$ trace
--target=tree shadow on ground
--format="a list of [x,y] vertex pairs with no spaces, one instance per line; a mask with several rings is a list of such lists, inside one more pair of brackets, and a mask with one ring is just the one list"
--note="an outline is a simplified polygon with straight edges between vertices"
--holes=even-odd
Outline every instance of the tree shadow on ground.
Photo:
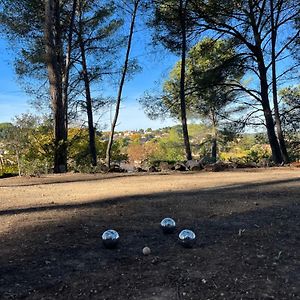
[[[13,232],[2,237],[0,255],[0,298],[57,299],[200,299],[295,299],[300,296],[298,284],[300,280],[299,250],[300,246],[299,231],[300,213],[299,202],[300,196],[299,179],[294,179],[227,187],[205,190],[161,193],[141,196],[133,196],[73,205],[62,205],[1,211],[2,218],[14,215],[22,220],[23,215],[33,222],[21,225]],[[114,250],[107,250],[101,245],[100,233],[109,227],[113,227],[120,232],[121,240],[119,247]],[[191,249],[182,248],[177,241],[177,234],[181,229],[188,227],[197,233],[197,245]],[[177,220],[178,232],[171,235],[163,235],[159,228],[161,217],[172,216]],[[152,249],[152,255],[142,256],[141,249],[146,245]]]
[[[235,193],[236,191],[239,195],[241,191],[247,189],[251,190],[270,186],[274,186],[291,183],[300,183],[300,178],[291,178],[293,179],[280,180],[268,181],[270,182],[249,183],[233,185],[229,185],[214,187],[205,188],[191,191],[162,192],[149,194],[128,196],[124,197],[117,197],[105,200],[93,201],[85,201],[84,203],[68,204],[54,204],[32,207],[33,206],[13,209],[0,210],[0,216],[20,214],[26,213],[46,211],[53,210],[65,210],[85,208],[87,207],[89,208],[105,206],[116,205],[121,203],[125,203],[129,201],[136,201],[141,199],[145,200],[149,199],[154,200],[163,198],[168,197],[174,193],[177,197],[183,197],[183,199],[186,195],[193,196],[198,196],[204,194],[209,194],[213,192],[222,193],[223,191]],[[273,195],[277,196],[281,194],[286,192],[281,190],[277,188],[272,191],[268,191],[269,196]],[[247,194],[254,193],[249,191],[248,190]],[[290,194],[292,191],[290,187],[289,192]],[[260,193],[256,191],[253,192],[260,194]],[[298,186],[295,188],[298,189]]]
[[[21,182],[19,181],[20,177],[15,176],[15,181],[10,181],[8,184],[5,180],[0,181],[0,187],[8,188],[9,187],[19,187],[44,185],[61,184],[81,182],[102,181],[121,178],[128,177],[154,176],[163,176],[170,175],[170,172],[148,173],[105,173],[85,174],[77,173],[81,176],[77,177],[73,174],[74,177],[48,177],[45,175],[42,177],[29,177],[29,181],[24,181],[22,176],[21,178]],[[195,173],[193,172],[185,172],[186,175]],[[180,175],[184,175],[182,172]],[[66,174],[61,174],[64,175]]]

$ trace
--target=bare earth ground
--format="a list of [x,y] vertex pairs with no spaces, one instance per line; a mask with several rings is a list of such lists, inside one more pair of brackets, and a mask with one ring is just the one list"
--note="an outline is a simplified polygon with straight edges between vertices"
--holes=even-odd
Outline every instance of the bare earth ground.
[[[145,299],[149,300],[204,299],[300,299],[300,169],[275,169],[235,171],[215,173],[181,173],[146,175],[83,175],[76,174],[52,175],[39,178],[13,178],[0,180],[0,299]],[[120,233],[121,241],[118,249],[110,250],[103,248],[100,235],[107,228],[114,228]],[[191,249],[182,248],[177,242],[177,233],[183,228],[193,229],[197,236],[197,245]],[[160,219],[169,215],[177,221],[178,232],[172,235],[163,235],[159,227]],[[143,256],[142,251],[143,246],[149,246],[153,252],[148,256]]]

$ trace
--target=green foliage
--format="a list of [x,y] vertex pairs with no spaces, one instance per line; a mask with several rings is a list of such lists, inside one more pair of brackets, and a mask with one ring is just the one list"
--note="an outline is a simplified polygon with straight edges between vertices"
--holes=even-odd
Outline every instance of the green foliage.
[[10,123],[0,123],[0,140],[3,139],[5,139],[9,130],[13,125]]
[[[88,129],[73,128],[69,128],[69,169],[78,172],[95,172],[99,171],[99,168],[91,166],[91,162],[90,155],[88,139]],[[96,146],[97,158],[98,162],[104,161],[106,154],[107,140],[103,140],[103,137],[101,133],[97,132],[95,142]],[[122,146],[121,142],[117,141],[113,144],[112,151],[112,161],[119,162],[127,159],[127,157],[122,151]]]
[[[76,29],[75,31],[73,52],[76,53],[79,51],[80,38],[83,40],[88,64],[88,71],[91,82],[95,83],[100,81],[107,75],[111,74],[116,71],[117,67],[116,63],[118,51],[123,44],[123,38],[117,34],[123,24],[123,20],[116,16],[116,8],[113,1],[97,1],[93,0],[80,3],[80,14],[78,18],[75,18],[75,24],[76,28],[80,28],[80,34]],[[80,63],[78,67],[81,69]],[[79,77],[83,75],[80,73]]]
[[[0,165],[0,177],[18,173],[18,156],[22,174],[36,175],[50,172],[53,164],[51,160],[53,148],[52,143],[52,127],[48,120],[41,120],[29,115],[18,118],[12,125],[4,126],[8,128],[7,139],[0,139],[0,151],[2,148],[2,159]],[[151,133],[156,136],[151,138],[145,142],[143,137],[150,133],[135,133],[129,138],[120,138],[114,143],[112,153],[114,162],[128,161],[132,162],[136,161],[151,165],[158,165],[162,160],[171,163],[185,160],[181,127],[180,125],[155,131]],[[265,134],[237,134],[230,133],[230,138],[220,135],[219,150],[220,150],[219,159],[230,162],[245,163],[269,161],[271,157],[271,152]],[[101,163],[105,158],[107,142],[104,134],[97,132],[96,139],[97,156],[99,167],[92,167],[89,158],[88,129],[69,128],[69,161],[70,171],[81,172],[99,172],[101,168]],[[190,124],[189,128],[193,153],[195,158],[204,159],[206,163],[211,163],[210,154],[210,128],[203,124]],[[290,142],[298,142],[291,147],[293,160],[300,159],[299,152],[299,135]]]
[[25,75],[29,74],[31,78],[46,78],[44,43],[43,41],[44,29],[44,14],[45,12],[44,1],[32,0],[19,0],[15,1],[11,0],[7,0],[2,7],[0,14],[0,24],[3,32],[11,42],[15,55],[15,68],[17,73],[21,78]]
[[[1,124],[0,127],[1,136],[0,141],[0,176],[4,174],[18,174],[18,168],[19,166],[21,175],[37,175],[52,172],[53,163],[52,159],[53,155],[53,131],[51,122],[47,119],[42,119],[28,114],[17,117],[13,124]],[[100,170],[91,166],[88,139],[88,129],[70,128],[68,145],[69,151],[69,171],[93,172]],[[105,159],[107,145],[107,141],[103,139],[102,134],[98,132],[96,136],[96,144],[98,163]],[[127,156],[123,150],[124,146],[120,141],[116,141],[112,148],[112,160],[116,162],[127,160]]]
[[[186,72],[185,83],[186,103],[188,115],[193,118],[199,119],[206,123],[206,134],[202,136],[197,146],[194,146],[193,152],[200,153],[201,156],[208,155],[211,150],[211,144],[215,141],[222,143],[225,139],[225,132],[227,126],[227,138],[229,133],[233,133],[234,126],[227,120],[240,113],[241,108],[235,104],[239,93],[230,86],[231,81],[239,82],[244,74],[244,67],[242,61],[238,58],[231,40],[214,40],[210,38],[205,38],[194,46],[189,52],[186,62]],[[161,96],[146,94],[141,102],[148,116],[154,119],[158,117],[167,115],[180,120],[180,88],[181,66],[179,61],[170,73],[168,80],[165,81]],[[213,151],[210,155],[216,155]]]
[[260,163],[265,160],[271,161],[271,151],[270,146],[266,143],[261,143],[257,140],[257,136],[248,134],[244,135],[241,135],[226,145],[227,146],[221,150],[224,150],[220,152],[220,159],[224,161],[242,163]]
[[292,87],[288,87],[281,90],[279,94],[281,99],[282,107],[282,113],[281,117],[283,128],[285,133],[285,137],[287,149],[289,155],[291,160],[294,161],[300,160],[300,85]]
[[177,161],[181,161],[184,160],[185,154],[184,156],[183,139],[181,129],[175,127],[170,129],[169,136],[163,137],[158,141],[159,149],[160,150],[158,154],[155,158],[155,160]]
[[4,149],[3,160],[3,168],[2,172],[5,173],[5,168],[12,168],[14,173],[27,174],[38,174],[48,172],[52,165],[53,148],[52,133],[52,124],[46,119],[39,118],[29,114],[24,114],[15,118],[13,124],[5,127],[2,132],[2,138],[0,138],[0,143]]
[[[186,66],[186,96],[187,108],[191,116],[208,118],[212,123],[212,119],[216,119],[218,115],[224,114],[227,107],[237,96],[236,92],[231,88],[226,85],[233,80],[239,81],[244,74],[242,62],[237,58],[233,47],[231,41],[215,40],[207,38],[197,44],[189,51]],[[169,78],[164,84],[162,100],[166,108],[169,108],[171,115],[178,116],[179,108],[180,70],[180,63],[177,63],[174,68],[170,73]]]
[[[200,118],[215,124],[219,123],[221,119],[235,112],[239,112],[241,108],[234,105],[230,109],[230,106],[236,99],[239,94],[229,85],[232,80],[238,82],[244,76],[244,67],[242,61],[238,58],[231,40],[214,40],[210,38],[205,38],[194,46],[189,52],[186,62],[186,72],[185,83],[186,103],[189,117]],[[151,119],[162,118],[169,116],[178,119],[180,118],[180,76],[181,66],[179,61],[170,73],[168,79],[164,82],[162,95],[153,95],[147,92],[140,101],[146,113]]]
[[182,0],[161,0],[155,1],[153,18],[149,24],[155,29],[154,42],[158,43],[162,43],[165,47],[173,52],[178,54],[181,52],[182,44],[182,23],[186,24],[184,25],[187,37],[192,37],[192,32],[195,25],[195,20],[192,15],[191,5],[190,1]]
[[[171,163],[185,160],[181,127],[182,126],[178,125],[173,127],[155,131],[156,136],[143,143],[141,136],[137,134],[133,134],[131,141],[128,145],[124,147],[127,151],[130,162],[146,162],[151,165],[156,164],[162,161],[166,161]],[[270,156],[269,149],[263,139],[259,140],[256,135],[243,135],[234,131],[225,130],[219,132],[219,140],[220,158],[226,161],[257,162]],[[211,154],[211,140],[212,142],[211,128],[203,124],[190,124],[188,127],[190,134],[193,156],[197,159],[204,159],[208,163],[212,163]]]
[[283,104],[283,112],[282,114],[283,126],[286,132],[290,132],[294,133],[299,132],[300,128],[300,85],[297,86],[284,88],[280,92],[280,97]]
[[4,166],[1,162],[0,167],[0,178],[2,178],[14,176],[18,175],[18,169],[17,165],[10,165],[4,164]]
[[300,134],[298,133],[296,134],[290,134],[286,135],[287,147],[287,148],[289,155],[291,161],[300,161]]
[[[184,159],[183,140],[180,126],[175,126],[166,131],[156,131],[155,134],[161,137],[154,137],[154,136],[145,142],[142,142],[141,135],[137,133],[132,135],[131,140],[127,147],[125,147],[128,156],[128,160],[132,163],[139,162],[146,163],[151,165],[155,162],[160,161],[178,161]],[[147,132],[144,136],[148,136]]]

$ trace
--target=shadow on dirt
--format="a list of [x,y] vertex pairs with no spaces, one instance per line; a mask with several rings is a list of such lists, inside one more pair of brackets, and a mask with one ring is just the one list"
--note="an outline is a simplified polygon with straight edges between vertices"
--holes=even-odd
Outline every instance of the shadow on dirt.
[[[170,175],[170,172],[148,173],[149,172],[145,173],[104,173],[86,174],[78,173],[79,177],[74,176],[67,177],[63,174],[61,174],[65,176],[59,177],[48,177],[45,175],[42,177],[29,177],[29,180],[25,183],[22,179],[21,183],[18,176],[12,176],[15,177],[15,181],[11,181],[8,185],[4,180],[0,180],[0,187],[19,187],[44,185],[61,184],[80,182],[84,182],[97,181],[101,182],[102,181],[121,178],[128,177],[154,176],[163,176]],[[180,173],[180,175],[188,174],[192,174],[194,172],[188,172],[184,173]]]
[[[104,200],[98,201],[94,201],[81,203],[56,205],[55,203],[50,205],[33,207],[12,209],[6,210],[0,210],[0,216],[11,215],[34,212],[38,212],[52,210],[61,210],[78,209],[87,207],[89,208],[105,206],[110,205],[116,205],[121,203],[125,203],[129,201],[136,201],[142,198],[143,200],[152,199],[150,200],[160,199],[164,197],[168,197],[172,194],[174,194],[178,197],[185,197],[186,195],[193,196],[199,196],[203,194],[208,194],[214,192],[221,193],[224,191],[229,192],[235,193],[233,192],[241,193],[241,190],[246,189],[256,189],[271,186],[275,186],[283,184],[292,183],[300,183],[300,178],[292,178],[294,179],[279,180],[267,182],[262,182],[258,183],[233,185],[222,186],[214,188],[207,188],[196,190],[191,191],[175,192],[164,192],[160,193],[148,194],[138,196],[134,196],[120,197]],[[268,191],[268,195],[275,194],[277,197],[280,192],[280,194],[285,193],[277,189],[273,191]]]
[[[2,237],[0,255],[0,299],[91,299],[169,299],[295,299],[300,296],[299,283],[300,265],[299,260],[300,196],[299,179],[293,179],[194,191],[161,193],[148,195],[126,197],[73,205],[58,205],[2,211],[1,216],[15,215],[20,217],[24,214],[33,220],[32,226],[21,226],[13,233]],[[113,227],[120,233],[121,239],[119,247],[114,250],[104,249],[101,243],[100,234],[109,227]],[[187,227],[194,230],[198,238],[196,246],[191,249],[184,249],[177,242],[177,233],[182,229]],[[163,235],[158,227],[161,217],[172,216],[177,220],[178,232],[171,235]],[[152,249],[152,254],[144,257],[140,251],[146,245]],[[55,215],[60,217],[53,222],[50,217]],[[47,220],[48,215],[49,222],[37,222],[42,218]]]

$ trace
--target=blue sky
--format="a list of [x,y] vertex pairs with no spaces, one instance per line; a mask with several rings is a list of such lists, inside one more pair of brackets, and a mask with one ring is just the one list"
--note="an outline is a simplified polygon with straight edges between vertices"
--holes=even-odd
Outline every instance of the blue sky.
[[30,107],[28,103],[28,99],[27,95],[23,92],[21,88],[16,82],[16,78],[12,66],[13,62],[12,58],[7,49],[7,45],[4,40],[0,40],[0,57],[1,55],[0,64],[0,99],[0,122],[5,122],[10,121],[16,115],[29,111]]
[[[123,98],[123,102],[120,114],[117,130],[134,130],[142,128],[158,128],[173,125],[175,124],[174,120],[167,119],[163,121],[159,120],[150,120],[144,113],[138,101],[145,91],[157,87],[162,78],[163,74],[167,74],[177,60],[177,58],[162,50],[156,50],[154,54],[152,49],[148,50],[152,53],[147,53],[145,49],[149,49],[147,45],[150,41],[149,33],[146,37],[142,31],[134,36],[134,45],[132,51],[132,57],[137,57],[142,68],[141,72],[135,75],[133,79],[127,82],[124,89]],[[13,64],[13,52],[4,39],[0,39],[0,68],[1,72],[0,77],[0,122],[10,122],[14,116],[24,113],[29,112],[37,113],[34,108],[29,105],[30,98],[22,89],[21,85],[17,81],[14,71]],[[101,117],[102,126],[109,124],[111,118],[109,112]],[[106,93],[115,96],[110,87]],[[95,120],[99,117],[95,115]]]

